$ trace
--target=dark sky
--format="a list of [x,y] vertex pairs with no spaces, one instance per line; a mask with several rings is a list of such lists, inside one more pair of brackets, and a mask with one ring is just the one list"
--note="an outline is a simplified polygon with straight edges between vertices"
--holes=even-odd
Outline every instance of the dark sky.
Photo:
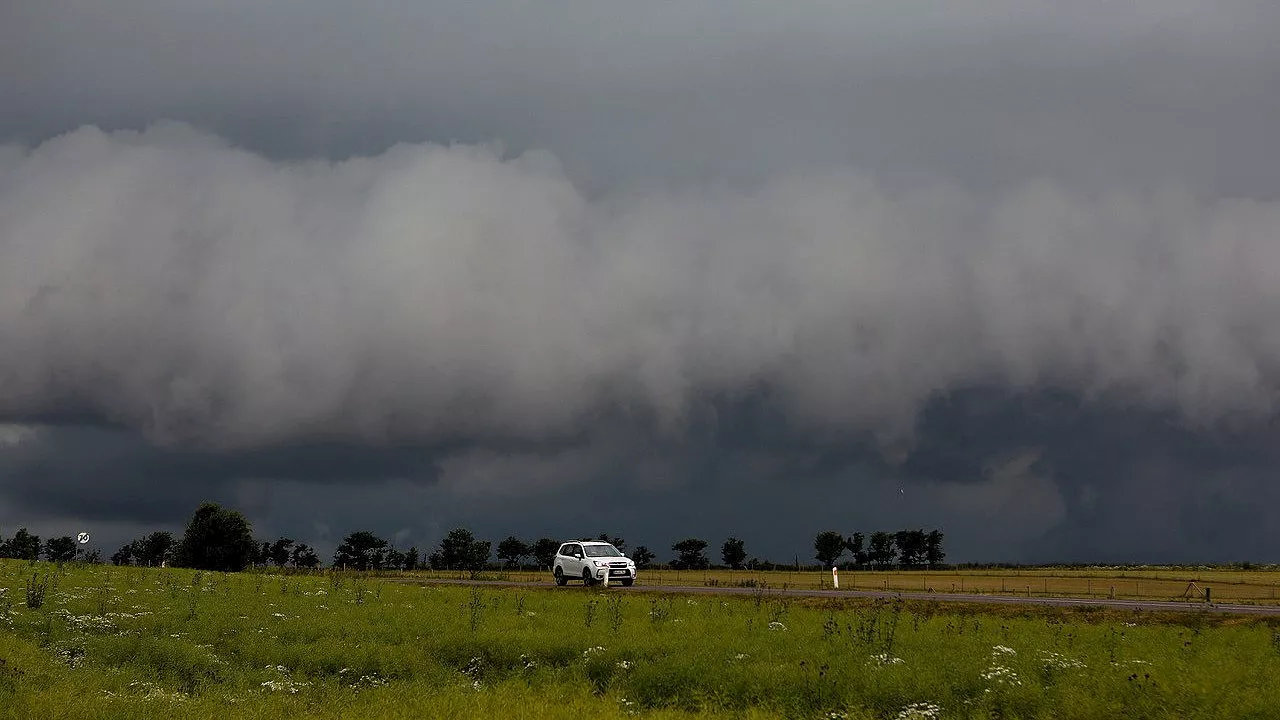
[[897,2],[396,2],[40,2],[0,3],[0,535],[24,525],[45,535],[91,530],[106,551],[148,529],[178,530],[203,498],[244,509],[262,536],[288,535],[329,552],[344,533],[363,528],[426,548],[458,524],[491,538],[608,532],[664,551],[680,536],[743,537],[752,556],[807,559],[814,532],[941,527],[953,561],[1277,561],[1280,533],[1269,516],[1280,500],[1280,143],[1280,7],[1272,2],[966,0],[909,7]]

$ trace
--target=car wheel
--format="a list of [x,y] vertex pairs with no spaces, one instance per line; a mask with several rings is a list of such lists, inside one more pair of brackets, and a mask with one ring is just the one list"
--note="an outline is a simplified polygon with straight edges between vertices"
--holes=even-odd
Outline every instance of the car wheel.
[[621,580],[621,584],[625,587],[631,587],[634,583],[634,579],[632,578]]
[[554,570],[554,575],[555,581],[558,586],[564,586],[567,582],[567,578],[564,576],[561,568],[557,566]]
[[590,586],[594,584],[594,582],[589,569],[583,569],[583,576],[584,586]]

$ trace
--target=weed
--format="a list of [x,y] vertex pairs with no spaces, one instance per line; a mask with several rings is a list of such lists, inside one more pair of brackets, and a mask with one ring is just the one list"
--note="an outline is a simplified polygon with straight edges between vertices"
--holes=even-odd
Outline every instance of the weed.
[[12,693],[16,691],[18,682],[25,673],[18,667],[5,658],[0,658],[0,690],[8,693]]
[[770,622],[782,622],[788,615],[790,608],[790,602],[785,599],[779,599],[770,604]]
[[33,572],[30,579],[25,584],[25,595],[27,609],[40,609],[44,604],[46,595],[54,581],[54,575],[47,573]]
[[669,619],[671,611],[672,600],[670,596],[666,596],[661,598],[651,598],[649,616],[652,625],[656,626],[660,626]]
[[620,595],[610,595],[607,600],[607,609],[609,617],[611,630],[616,634],[620,632],[623,624],[622,599]]
[[587,628],[591,627],[594,621],[598,600],[595,598],[589,598],[584,604],[584,621]]
[[471,632],[475,633],[481,622],[484,605],[484,597],[479,587],[471,587],[469,600],[466,606],[469,612],[469,627]]
[[829,613],[823,623],[823,633],[824,639],[830,639],[835,636],[840,634],[840,626],[834,615]]
[[884,636],[884,652],[891,654],[893,651],[897,628],[904,605],[903,601],[899,599],[895,601]]
[[95,594],[97,611],[100,616],[104,616],[108,613],[112,596],[110,587],[104,584],[97,588]]

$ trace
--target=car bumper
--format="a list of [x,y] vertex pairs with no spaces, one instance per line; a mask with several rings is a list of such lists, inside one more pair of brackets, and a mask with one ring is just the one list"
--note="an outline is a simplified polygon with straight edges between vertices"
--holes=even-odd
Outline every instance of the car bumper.
[[595,575],[597,579],[604,579],[607,573],[610,580],[619,579],[634,579],[635,575],[635,571],[625,568],[596,568]]

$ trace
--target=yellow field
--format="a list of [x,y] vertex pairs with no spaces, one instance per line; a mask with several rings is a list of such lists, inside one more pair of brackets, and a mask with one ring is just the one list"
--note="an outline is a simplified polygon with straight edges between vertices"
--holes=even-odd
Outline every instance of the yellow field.
[[[841,590],[881,590],[912,592],[966,593],[1157,600],[1203,600],[1203,591],[1210,588],[1212,600],[1263,604],[1280,603],[1280,570],[1258,570],[1180,569],[1176,568],[1118,569],[1103,568],[1077,569],[1046,568],[1020,570],[904,571],[878,571],[840,572],[839,581]],[[792,588],[801,589],[832,589],[832,573],[809,571],[781,571],[763,572],[720,570],[695,571],[648,570],[640,572],[639,583],[646,585]],[[481,579],[550,582],[550,573],[525,571],[483,572]],[[466,578],[465,573],[423,571],[405,575],[427,578]]]

